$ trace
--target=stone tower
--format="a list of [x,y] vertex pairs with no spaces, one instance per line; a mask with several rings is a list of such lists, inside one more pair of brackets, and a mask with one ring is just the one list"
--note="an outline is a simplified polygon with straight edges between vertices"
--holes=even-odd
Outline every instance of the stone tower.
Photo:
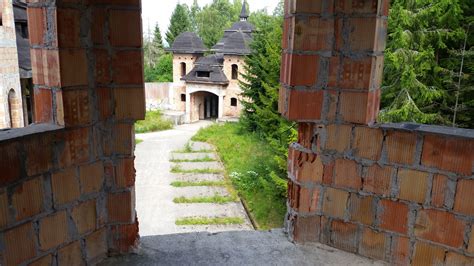
[[23,127],[24,123],[23,119],[22,100],[20,79],[19,64],[17,50],[15,26],[12,0],[0,0],[0,129],[9,128],[14,128]]

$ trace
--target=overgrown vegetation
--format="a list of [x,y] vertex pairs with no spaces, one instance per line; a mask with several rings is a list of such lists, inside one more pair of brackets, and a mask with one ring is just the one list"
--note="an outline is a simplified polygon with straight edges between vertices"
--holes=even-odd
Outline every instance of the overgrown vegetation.
[[213,196],[201,197],[194,197],[190,198],[182,197],[174,198],[172,202],[180,204],[199,203],[206,203],[223,204],[231,202],[235,202],[238,201],[238,198],[233,196],[222,196],[217,194]]
[[391,4],[389,21],[387,47],[386,51],[382,101],[381,122],[399,122],[408,121],[432,124],[440,124],[470,128],[474,128],[474,37],[472,33],[474,29],[474,7],[471,0],[394,0]]
[[179,165],[174,165],[171,169],[171,173],[175,173],[192,174],[215,174],[222,173],[222,170],[216,169],[207,168],[201,169],[190,169],[188,170],[184,169]]
[[195,182],[189,181],[175,181],[171,183],[171,186],[176,187],[190,187],[209,186],[226,186],[226,182],[224,181],[193,181]]
[[269,15],[264,12],[257,12],[251,18],[251,22],[257,27],[257,32],[253,36],[253,41],[251,45],[252,53],[245,59],[246,67],[246,75],[244,75],[245,81],[241,83],[243,94],[246,98],[242,103],[245,108],[240,121],[244,127],[249,132],[254,132],[271,146],[275,152],[273,158],[279,167],[279,173],[273,173],[277,176],[286,176],[286,166],[288,145],[292,142],[296,140],[296,125],[283,118],[278,112],[278,104],[280,81],[282,25],[283,21],[283,5],[281,1],[273,15]]
[[211,150],[204,150],[206,149],[200,150],[193,150],[190,143],[188,142],[183,149],[172,152],[175,153],[207,153],[214,152]]
[[169,161],[175,163],[188,162],[212,162],[216,161],[216,160],[208,156],[206,156],[202,158],[190,159],[172,159]]
[[177,219],[175,223],[177,225],[183,226],[188,225],[224,225],[239,224],[243,224],[244,222],[243,218],[237,217],[210,217],[212,218],[206,217],[189,217],[185,218]]
[[159,111],[148,111],[146,114],[145,120],[135,122],[135,132],[138,133],[142,133],[153,132],[171,129],[173,128],[173,124],[171,121],[164,119],[161,112]]
[[258,224],[260,229],[264,229],[280,227],[283,225],[284,217],[286,210],[286,194],[287,184],[285,178],[286,174],[279,166],[277,160],[274,159],[276,152],[274,148],[256,134],[249,132],[239,124],[235,123],[228,123],[224,124],[217,124],[200,130],[193,138],[194,141],[201,141],[208,142],[216,146],[219,155],[225,166],[227,175],[231,180],[233,184],[240,196],[246,203],[252,216]]
[[143,140],[141,139],[136,139],[135,142],[137,144],[139,144],[143,142]]

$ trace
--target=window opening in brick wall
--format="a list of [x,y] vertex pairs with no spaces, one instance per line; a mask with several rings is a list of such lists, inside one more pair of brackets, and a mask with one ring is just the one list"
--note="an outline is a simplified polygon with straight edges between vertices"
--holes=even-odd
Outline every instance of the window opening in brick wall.
[[236,107],[237,105],[237,98],[231,98],[231,106]]
[[186,102],[186,94],[181,94],[181,100],[182,102]]
[[183,62],[180,64],[181,68],[181,75],[182,77],[186,75],[186,63]]
[[238,79],[238,65],[234,64],[232,66],[232,79],[234,80]]

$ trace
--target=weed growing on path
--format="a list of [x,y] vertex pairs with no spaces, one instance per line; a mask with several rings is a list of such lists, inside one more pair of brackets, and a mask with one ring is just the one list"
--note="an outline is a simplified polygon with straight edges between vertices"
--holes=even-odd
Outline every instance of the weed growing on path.
[[176,220],[175,224],[178,225],[222,225],[239,224],[243,224],[245,220],[239,217],[186,217],[188,218],[183,218]]
[[182,197],[176,198],[172,201],[175,203],[181,204],[186,203],[208,203],[223,204],[231,202],[236,202],[238,199],[236,197],[228,196],[221,196],[216,194],[216,195],[208,197],[194,197],[190,198]]
[[227,182],[223,181],[199,181],[195,182],[185,181],[176,181],[171,183],[171,186],[176,187],[189,187],[208,186],[225,186]]
[[178,165],[174,165],[171,169],[171,173],[193,174],[217,174],[222,173],[222,170],[216,169],[204,168],[206,169],[192,169],[188,170],[182,169],[182,167]]

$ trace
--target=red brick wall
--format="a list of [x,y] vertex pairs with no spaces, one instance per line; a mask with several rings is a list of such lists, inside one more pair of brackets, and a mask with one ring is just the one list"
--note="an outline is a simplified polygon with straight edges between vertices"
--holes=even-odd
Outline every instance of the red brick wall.
[[[0,265],[14,265],[22,263],[71,265],[96,262],[110,254],[128,252],[136,243],[138,236],[138,222],[135,215],[134,198],[134,120],[143,119],[145,110],[142,65],[141,9],[139,0],[112,1],[108,0],[84,1],[30,1],[28,11],[35,90],[36,122],[60,125],[62,129],[18,137],[0,141]],[[35,131],[36,125],[24,130]]]
[[473,162],[474,158],[474,131],[410,124],[396,124],[380,125],[376,123],[380,99],[380,92],[389,0],[359,1],[355,0],[336,1],[286,0],[285,5],[285,18],[281,77],[280,110],[285,117],[299,123],[299,141],[291,145],[289,152],[289,192],[287,226],[291,237],[297,242],[319,242],[365,256],[399,265],[426,265],[443,263],[453,265],[474,264],[474,205],[470,201],[474,194]]

